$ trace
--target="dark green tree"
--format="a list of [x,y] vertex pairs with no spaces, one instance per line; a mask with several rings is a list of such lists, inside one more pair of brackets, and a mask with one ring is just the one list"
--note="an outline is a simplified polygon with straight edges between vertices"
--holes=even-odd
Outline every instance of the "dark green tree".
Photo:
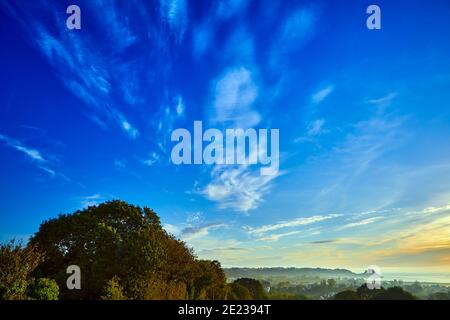
[[253,299],[252,295],[248,289],[244,286],[234,282],[235,283],[232,283],[228,284],[228,292],[227,299],[230,300],[251,300]]
[[385,290],[379,290],[379,292],[371,297],[371,300],[415,300],[418,298],[406,291],[400,287],[392,287]]
[[192,289],[193,299],[201,299],[216,300],[225,299],[227,295],[226,277],[218,261],[200,260],[196,266],[193,274],[194,280]]
[[334,300],[413,300],[418,299],[410,293],[399,287],[393,287],[386,289],[383,288],[371,290],[364,284],[358,288],[356,292],[352,290],[346,290],[339,293],[334,296]]
[[346,290],[336,294],[334,297],[335,300],[361,300],[361,297],[355,291],[351,290]]
[[[135,299],[224,299],[226,295],[226,287],[225,276],[218,262],[212,261],[197,261],[191,249],[187,248],[185,244],[166,232],[162,227],[158,216],[150,209],[133,206],[121,201],[111,201],[43,222],[38,231],[32,238],[30,243],[46,253],[46,260],[37,267],[34,277],[46,277],[55,279],[59,285],[61,299],[79,299],[122,298]],[[66,270],[69,265],[78,265],[81,271],[81,290],[67,290],[66,285]]]
[[241,278],[236,280],[233,282],[247,288],[251,294],[252,298],[252,299],[259,300],[267,299],[267,296],[261,283],[257,280],[249,278]]
[[[134,275],[142,269],[156,269],[163,263],[162,258],[164,249],[162,241],[157,241],[167,236],[160,225],[159,219],[155,213],[147,208],[142,209],[120,201],[113,201],[67,215],[61,215],[57,218],[42,223],[38,231],[29,242],[45,252],[46,259],[36,270],[36,277],[47,277],[55,279],[59,285],[62,298],[85,299],[93,299],[100,298],[101,292],[107,281],[117,275],[122,278],[123,275]],[[78,265],[81,270],[81,290],[67,290],[65,282],[68,276],[65,271],[69,265]]]

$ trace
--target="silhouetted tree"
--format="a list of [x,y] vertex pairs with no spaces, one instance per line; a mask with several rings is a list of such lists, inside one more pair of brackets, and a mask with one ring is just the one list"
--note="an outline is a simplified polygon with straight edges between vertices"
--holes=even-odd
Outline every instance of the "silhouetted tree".
[[334,297],[335,300],[361,300],[361,298],[358,294],[358,293],[352,290],[346,290],[336,294]]
[[418,299],[410,293],[399,287],[393,287],[386,289],[383,288],[379,289],[375,289],[371,290],[364,284],[358,288],[356,292],[352,290],[346,290],[339,293],[334,296],[334,300],[413,300]]
[[386,290],[382,290],[378,292],[378,293],[371,297],[371,300],[416,300],[417,298],[413,295],[410,293],[399,287],[391,287]]

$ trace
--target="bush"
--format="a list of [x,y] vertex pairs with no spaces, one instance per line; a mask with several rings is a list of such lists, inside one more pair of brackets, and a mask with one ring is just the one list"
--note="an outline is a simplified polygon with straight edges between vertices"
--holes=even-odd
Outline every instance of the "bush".
[[16,244],[14,240],[9,243],[0,245],[0,300],[17,300],[26,299],[26,294],[28,282],[31,274],[42,260],[43,259],[43,255],[36,247],[31,245],[24,247],[20,244]]
[[126,298],[123,292],[123,288],[120,284],[120,279],[116,276],[115,276],[110,280],[108,281],[104,289],[103,295],[102,295],[101,299],[104,300],[125,300]]
[[58,300],[59,294],[59,288],[55,280],[46,278],[40,278],[36,280],[32,279],[29,283],[28,288],[28,297],[39,300]]

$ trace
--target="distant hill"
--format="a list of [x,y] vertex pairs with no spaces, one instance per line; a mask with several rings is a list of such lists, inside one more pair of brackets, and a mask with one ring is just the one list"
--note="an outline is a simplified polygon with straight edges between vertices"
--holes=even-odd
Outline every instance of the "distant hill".
[[290,278],[305,277],[334,278],[359,278],[364,277],[364,274],[358,274],[346,269],[337,269],[315,268],[285,268],[281,267],[269,268],[240,268],[236,267],[234,268],[224,268],[225,274],[229,280],[240,278],[255,278],[282,277]]

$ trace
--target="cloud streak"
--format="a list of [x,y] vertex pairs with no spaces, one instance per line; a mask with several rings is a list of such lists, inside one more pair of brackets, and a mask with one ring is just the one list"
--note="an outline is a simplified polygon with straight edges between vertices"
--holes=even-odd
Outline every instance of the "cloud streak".
[[227,227],[227,225],[223,223],[209,223],[207,224],[192,226],[187,227],[182,230],[180,236],[183,240],[187,240],[188,241],[197,238],[207,236],[211,230]]
[[320,90],[312,95],[311,99],[314,104],[318,104],[324,101],[334,90],[334,86],[330,85]]
[[25,146],[17,140],[4,135],[0,134],[0,141],[5,141],[6,145],[20,152],[25,155],[37,165],[37,167],[46,172],[51,176],[54,177],[56,174],[55,170],[51,169],[48,165],[48,161],[44,157],[41,152],[35,149]]
[[260,234],[268,232],[286,228],[290,228],[308,225],[339,217],[342,215],[336,214],[331,214],[329,215],[319,215],[308,217],[304,217],[298,218],[291,220],[281,221],[277,223],[268,225],[264,225],[260,227],[254,228],[250,227],[246,227],[247,232],[250,234]]
[[385,218],[381,216],[375,216],[377,217],[373,217],[361,220],[360,221],[347,224],[337,229],[341,230],[345,229],[358,227],[363,226],[374,223],[383,219]]
[[[105,38],[111,41],[111,46],[107,46],[107,49],[88,35],[80,36],[81,33],[71,32],[65,28],[52,29],[46,26],[52,24],[65,25],[64,16],[60,14],[58,5],[46,1],[39,7],[54,19],[45,25],[34,17],[36,7],[26,8],[21,4],[12,6],[7,5],[11,14],[19,21],[31,40],[54,68],[64,84],[71,92],[85,103],[84,111],[88,117],[105,129],[109,122],[114,122],[132,139],[139,137],[139,131],[124,114],[120,109],[116,101],[119,90],[114,90],[121,75],[127,76],[128,69],[127,64],[117,63],[118,59],[112,56],[120,56],[123,50],[135,42],[137,38],[131,30],[127,21],[123,20],[117,12],[116,4],[112,4],[106,1],[100,1],[88,4],[95,7],[94,9],[102,12],[101,18],[98,24],[99,28],[103,28]],[[130,101],[131,94],[128,89],[121,98],[125,101]]]

